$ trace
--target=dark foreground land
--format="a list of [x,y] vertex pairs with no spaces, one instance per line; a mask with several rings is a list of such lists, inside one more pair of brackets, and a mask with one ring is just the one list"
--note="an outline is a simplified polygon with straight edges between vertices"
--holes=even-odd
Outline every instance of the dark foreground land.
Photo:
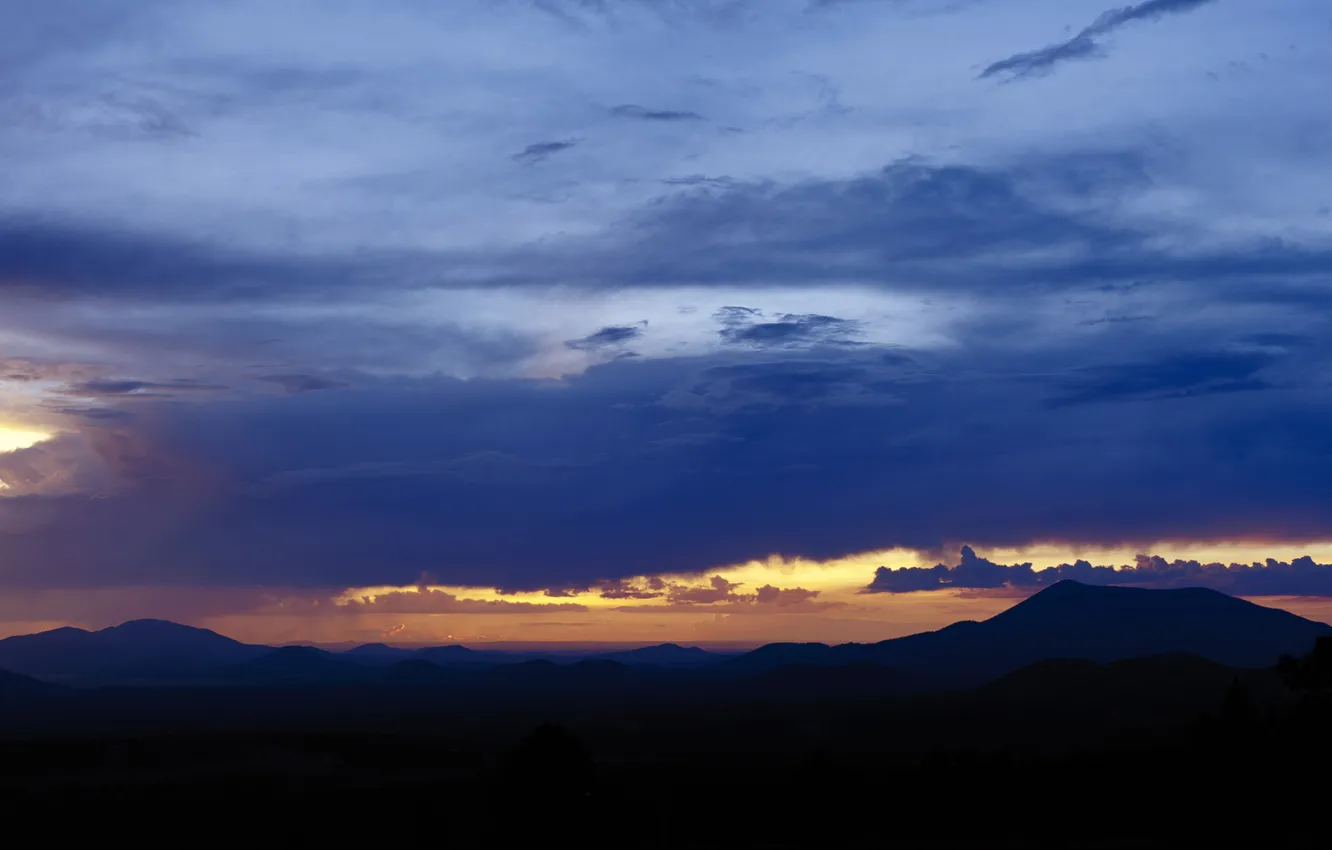
[[1332,741],[1332,628],[1208,591],[1095,589],[1065,581],[988,620],[872,645],[775,644],[729,659],[668,647],[566,664],[489,658],[455,646],[412,653],[372,645],[342,656],[307,648],[254,647],[174,624],[134,623],[93,633],[67,629],[0,641],[9,672],[0,671],[0,811],[8,830],[0,847],[399,847],[1326,847]]
[[[1275,670],[1237,673],[1181,656],[1102,665],[1050,661],[978,689],[947,694],[787,699],[779,702],[546,698],[476,709],[433,699],[428,691],[374,690],[375,706],[340,689],[251,689],[251,718],[220,709],[212,725],[193,719],[152,731],[32,734],[0,744],[0,808],[18,847],[99,844],[150,847],[327,846],[840,847],[1326,847],[1327,768],[1332,752],[1332,706],[1319,685]],[[309,723],[263,712],[262,701],[309,705]],[[135,729],[125,705],[108,704],[107,722]],[[136,699],[183,700],[164,691]],[[241,697],[217,690],[219,701]]]

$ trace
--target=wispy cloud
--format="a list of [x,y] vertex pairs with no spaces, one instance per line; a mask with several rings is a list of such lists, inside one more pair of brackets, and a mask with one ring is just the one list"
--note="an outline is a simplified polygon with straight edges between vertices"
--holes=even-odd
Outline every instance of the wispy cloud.
[[532,164],[545,161],[552,155],[568,150],[578,145],[581,139],[567,139],[538,142],[530,144],[521,151],[510,158],[515,161],[528,164]]
[[579,339],[565,341],[565,346],[570,349],[588,351],[610,348],[618,348],[629,342],[641,337],[648,323],[644,321],[636,325],[616,326],[610,326],[604,327],[593,333]]
[[702,116],[692,111],[664,110],[652,110],[636,105],[626,104],[612,108],[612,114],[618,117],[652,121],[672,122],[677,121],[695,121],[702,120]]
[[1068,40],[1035,50],[1016,54],[991,64],[982,71],[981,78],[1004,76],[1018,78],[1038,76],[1049,73],[1059,64],[1067,61],[1100,57],[1105,55],[1105,49],[1098,39],[1132,22],[1154,20],[1168,15],[1184,13],[1216,1],[1212,0],[1148,0],[1139,4],[1108,10]]

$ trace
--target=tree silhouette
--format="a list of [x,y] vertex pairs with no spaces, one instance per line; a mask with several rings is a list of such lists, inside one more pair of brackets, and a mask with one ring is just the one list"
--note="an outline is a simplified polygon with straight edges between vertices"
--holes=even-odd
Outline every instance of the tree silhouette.
[[1317,640],[1314,649],[1300,658],[1284,654],[1278,663],[1277,669],[1287,687],[1299,694],[1312,697],[1323,697],[1332,691],[1332,637],[1322,637]]

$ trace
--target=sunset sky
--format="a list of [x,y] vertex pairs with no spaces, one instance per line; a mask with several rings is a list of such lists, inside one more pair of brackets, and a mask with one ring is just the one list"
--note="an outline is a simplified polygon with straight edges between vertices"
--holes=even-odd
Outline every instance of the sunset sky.
[[1332,12],[1325,0],[1152,0],[1116,8],[1104,0],[142,0],[0,0],[0,607],[0,636],[72,624],[97,628],[140,616],[174,619],[255,641],[735,643],[876,640],[992,614],[1059,578],[1160,587],[1206,586],[1332,620],[1332,109]]

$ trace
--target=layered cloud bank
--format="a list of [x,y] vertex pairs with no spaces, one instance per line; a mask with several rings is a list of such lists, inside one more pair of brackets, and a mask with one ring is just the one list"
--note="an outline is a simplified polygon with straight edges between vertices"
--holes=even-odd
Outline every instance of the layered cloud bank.
[[952,567],[937,563],[933,568],[911,567],[899,569],[879,568],[865,592],[898,594],[935,590],[984,590],[1028,594],[1066,578],[1088,584],[1133,586],[1157,588],[1207,587],[1238,596],[1295,596],[1332,597],[1332,564],[1317,564],[1310,555],[1285,562],[1272,558],[1248,564],[1176,559],[1169,561],[1158,555],[1139,555],[1133,564],[1121,566],[1095,566],[1084,560],[1037,569],[1030,563],[1002,565],[978,556],[970,547],[963,547],[960,562]]
[[1146,2],[1113,9],[1093,0],[1018,3],[479,0],[445,3],[0,2],[6,85],[0,112],[0,591],[31,597],[148,587],[327,602],[350,588],[394,588],[407,596],[345,603],[360,618],[415,604],[449,616],[484,616],[520,603],[527,614],[596,615],[604,592],[636,594],[618,604],[844,617],[907,590],[1027,590],[1064,575],[1163,585],[1202,583],[1240,594],[1324,594],[1324,568],[1300,559],[1257,568],[1146,562],[1112,574],[1080,563],[1051,572],[966,559],[957,567],[881,573],[864,595],[872,566],[840,595],[805,578],[737,579],[726,567],[773,555],[822,561],[893,547],[940,552],[965,539],[984,551],[1041,542],[1150,550],[1157,541],[1251,540],[1286,546],[1332,538],[1332,326],[1332,119],[1321,109],[1329,16],[1320,0]]

